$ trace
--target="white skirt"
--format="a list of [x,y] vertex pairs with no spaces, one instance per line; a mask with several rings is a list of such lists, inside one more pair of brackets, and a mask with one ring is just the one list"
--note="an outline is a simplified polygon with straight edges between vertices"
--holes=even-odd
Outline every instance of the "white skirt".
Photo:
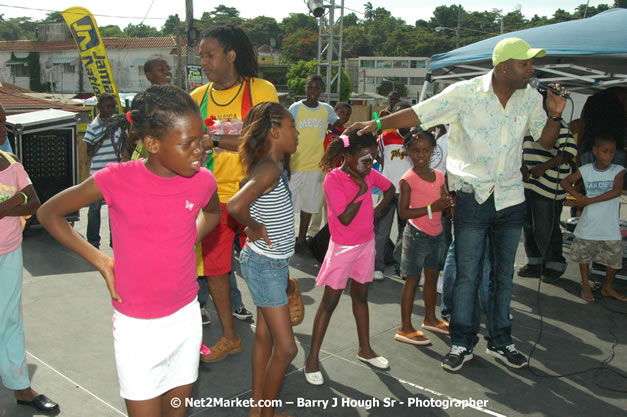
[[198,378],[199,356],[202,339],[202,326],[199,303],[195,300],[169,316],[156,319],[140,319],[129,317],[115,310],[112,318],[115,356],[120,388],[121,398],[136,401],[148,400],[159,396],[174,388],[194,383]]

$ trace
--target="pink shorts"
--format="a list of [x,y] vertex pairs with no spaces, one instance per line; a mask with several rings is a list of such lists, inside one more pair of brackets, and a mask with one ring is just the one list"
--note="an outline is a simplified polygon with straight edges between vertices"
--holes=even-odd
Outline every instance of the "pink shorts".
[[362,284],[373,281],[374,268],[375,262],[375,242],[373,237],[371,240],[362,244],[354,245],[341,245],[330,240],[328,249],[326,253],[325,258],[316,280],[317,286],[328,286],[336,290],[341,290],[345,288],[349,278]]

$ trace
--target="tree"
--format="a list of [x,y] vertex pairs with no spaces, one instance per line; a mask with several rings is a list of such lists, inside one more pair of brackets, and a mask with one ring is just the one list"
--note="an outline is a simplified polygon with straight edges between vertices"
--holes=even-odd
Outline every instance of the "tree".
[[[316,73],[317,65],[317,59],[312,59],[314,60],[306,61],[302,60],[297,63],[290,66],[290,69],[286,75],[288,88],[292,94],[304,96],[305,92],[305,81],[308,76]],[[348,101],[352,92],[351,81],[349,75],[342,69],[340,89],[340,101]],[[336,91],[337,87],[337,81],[331,85],[331,91]],[[325,79],[326,75],[326,68],[321,68],[322,72],[321,76]],[[332,78],[337,74],[337,70],[335,67],[332,73]],[[326,91],[325,86],[322,91]]]
[[204,12],[199,22],[199,28],[202,31],[207,29],[212,26],[231,25],[239,25],[245,20],[240,17],[240,13],[235,7],[228,7],[222,4],[220,4],[210,12]]
[[43,23],[64,23],[65,21],[61,13],[61,12],[54,11],[47,14],[46,18],[45,18],[40,22]]
[[16,18],[2,19],[0,22],[0,40],[7,40],[9,41],[31,39],[32,38],[38,22],[34,22],[28,17],[18,17]]
[[169,15],[168,17],[162,26],[160,30],[161,35],[166,36],[176,36],[176,26],[177,18],[179,21],[179,28],[181,36],[182,37],[186,38],[186,22],[178,19],[176,15]]
[[124,29],[124,33],[125,33],[130,37],[156,37],[161,36],[159,32],[156,28],[141,23],[136,25],[130,24]]
[[280,26],[284,35],[286,36],[294,32],[299,29],[304,29],[310,32],[318,33],[318,20],[311,16],[306,14],[300,13],[290,13],[290,15],[281,21]]
[[364,7],[364,17],[366,20],[370,20],[374,18],[374,10],[373,6],[371,2],[368,2],[363,5]]
[[396,82],[389,80],[383,80],[380,85],[376,89],[377,93],[383,96],[387,96],[391,91],[397,91],[402,97],[407,96],[408,92],[406,87],[404,83],[400,82]]
[[124,38],[129,36],[124,32],[116,25],[106,25],[108,26],[103,26],[99,28],[101,36],[104,38]]
[[293,32],[288,34],[282,41],[282,51],[284,55],[289,62],[296,62],[299,60],[307,60],[317,57],[317,51],[318,33],[310,31],[304,28],[300,28]]
[[349,27],[353,27],[358,25],[359,24],[359,20],[356,14],[355,13],[352,13],[345,15],[343,19],[343,28],[345,29]]
[[254,45],[258,46],[267,45],[271,45],[271,40],[274,39],[276,43],[275,47],[279,48],[282,37],[282,33],[278,23],[274,18],[262,16],[259,16],[254,18],[246,20],[241,24],[241,28],[246,32]]

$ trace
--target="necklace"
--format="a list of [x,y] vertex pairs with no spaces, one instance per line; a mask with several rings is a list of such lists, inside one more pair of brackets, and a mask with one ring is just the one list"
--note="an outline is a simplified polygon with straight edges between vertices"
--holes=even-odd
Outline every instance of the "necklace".
[[[245,82],[241,82],[238,90],[231,100],[228,103],[224,104],[218,103],[215,99],[213,95],[213,83],[211,84],[209,93],[212,100],[214,104],[220,107],[226,107],[233,103],[233,102],[239,95],[243,87],[244,83]],[[239,81],[236,81],[236,82],[224,90],[227,90],[231,88],[236,85]]]

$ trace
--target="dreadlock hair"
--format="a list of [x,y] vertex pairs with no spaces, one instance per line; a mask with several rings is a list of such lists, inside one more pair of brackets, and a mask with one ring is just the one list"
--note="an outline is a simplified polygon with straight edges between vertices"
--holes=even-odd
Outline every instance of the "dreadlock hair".
[[246,175],[250,174],[253,166],[258,162],[266,147],[266,139],[272,126],[279,126],[283,117],[287,114],[285,107],[278,103],[274,102],[261,102],[253,107],[247,114],[244,121],[241,136],[241,142],[239,146],[239,151],[240,159]]
[[212,28],[207,31],[203,34],[202,39],[216,39],[223,48],[225,53],[232,50],[236,52],[236,57],[234,63],[235,68],[238,74],[243,77],[257,77],[258,71],[258,63],[256,54],[252,44],[248,36],[240,27],[232,25],[225,25]]
[[377,139],[375,135],[368,133],[362,135],[358,135],[356,130],[349,134],[349,146],[345,147],[342,137],[333,138],[330,142],[325,153],[320,162],[320,167],[325,171],[335,168],[341,157],[347,154],[353,155],[366,148],[377,147]]
[[306,78],[305,85],[305,86],[314,81],[318,81],[320,84],[321,88],[324,88],[324,82],[322,76],[319,74],[311,74]]
[[178,87],[167,85],[156,85],[150,87],[144,92],[137,95],[134,99],[131,107],[130,116],[138,138],[143,139],[147,136],[151,136],[159,139],[163,138],[172,127],[176,119],[189,114],[194,113],[200,115],[198,106],[189,95]]
[[425,130],[419,126],[418,126],[411,129],[408,135],[404,136],[404,146],[407,150],[415,140],[416,141],[421,138],[427,139],[434,149],[436,145],[436,140],[434,135],[429,131]]

